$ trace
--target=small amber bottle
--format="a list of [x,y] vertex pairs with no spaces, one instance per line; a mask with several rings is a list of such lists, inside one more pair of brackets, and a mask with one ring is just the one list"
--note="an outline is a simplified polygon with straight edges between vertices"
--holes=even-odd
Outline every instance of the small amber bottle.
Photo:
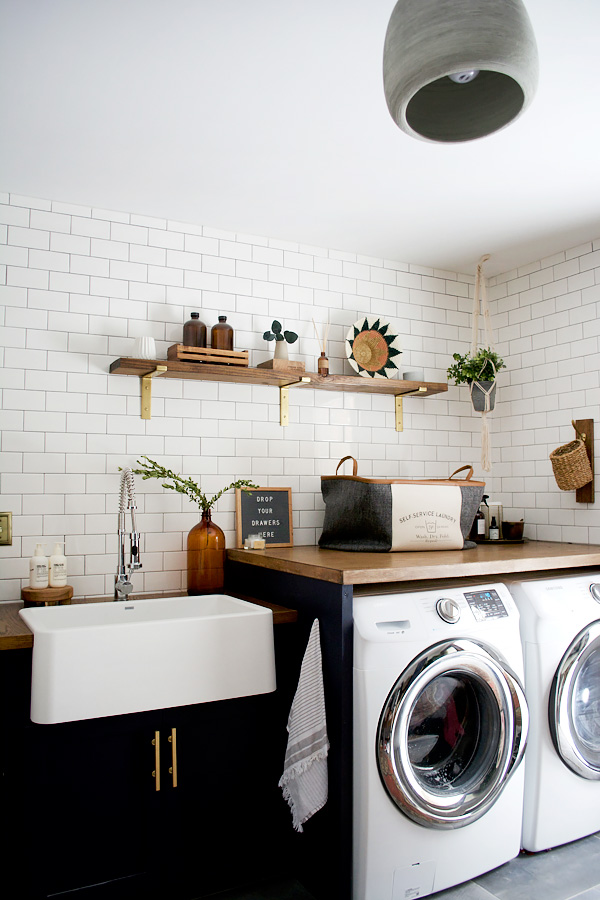
[[184,324],[183,331],[183,345],[190,347],[206,347],[206,340],[207,332],[206,325],[200,321],[198,312],[191,312],[191,319]]
[[218,323],[213,326],[211,330],[211,347],[214,349],[233,351],[233,328],[227,322],[227,317],[221,314],[218,318]]

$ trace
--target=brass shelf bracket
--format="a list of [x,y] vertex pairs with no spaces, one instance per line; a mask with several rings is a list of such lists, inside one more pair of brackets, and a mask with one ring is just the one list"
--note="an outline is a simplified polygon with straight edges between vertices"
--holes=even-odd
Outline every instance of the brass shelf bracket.
[[141,391],[141,419],[151,419],[151,408],[152,390],[151,385],[153,377],[161,375],[168,370],[168,366],[158,365],[154,370],[140,377]]
[[298,381],[285,385],[281,385],[279,389],[280,393],[280,426],[289,426],[289,388],[304,384],[308,384],[312,382],[309,376],[303,376]]
[[409,396],[421,396],[427,393],[427,388],[421,385],[418,389],[400,393],[395,395],[395,429],[398,433],[403,431],[403,398]]

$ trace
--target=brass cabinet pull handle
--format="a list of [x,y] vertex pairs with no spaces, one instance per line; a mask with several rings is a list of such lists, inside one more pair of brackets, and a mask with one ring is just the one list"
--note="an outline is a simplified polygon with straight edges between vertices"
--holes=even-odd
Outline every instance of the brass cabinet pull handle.
[[155,790],[160,792],[160,732],[155,730],[155,736],[151,743],[155,748],[155,768],[152,773],[152,775],[155,779]]
[[177,788],[177,749],[176,728],[171,728],[171,734],[168,738],[168,740],[171,744],[172,754],[172,766],[169,768],[169,772],[172,776],[172,786]]

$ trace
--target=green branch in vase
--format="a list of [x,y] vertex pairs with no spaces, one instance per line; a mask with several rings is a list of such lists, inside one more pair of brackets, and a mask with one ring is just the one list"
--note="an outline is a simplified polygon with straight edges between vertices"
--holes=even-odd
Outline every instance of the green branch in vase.
[[147,456],[142,456],[142,459],[137,461],[140,468],[132,469],[133,473],[141,476],[144,481],[153,478],[161,480],[164,488],[173,490],[186,496],[200,507],[204,511],[208,511],[213,507],[223,494],[232,489],[240,489],[244,490],[257,489],[259,486],[248,480],[241,479],[233,482],[208,499],[206,494],[201,491],[199,485],[190,478],[186,478],[162,466]]

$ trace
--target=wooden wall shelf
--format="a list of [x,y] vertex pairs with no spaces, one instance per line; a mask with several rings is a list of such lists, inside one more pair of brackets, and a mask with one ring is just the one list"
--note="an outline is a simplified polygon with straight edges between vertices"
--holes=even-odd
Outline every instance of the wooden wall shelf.
[[287,414],[288,392],[290,388],[298,388],[341,392],[394,395],[396,408],[396,430],[403,431],[402,413],[402,399],[406,396],[419,396],[423,398],[448,391],[448,383],[411,382],[394,379],[368,379],[358,376],[333,375],[321,376],[316,373],[285,373],[267,369],[186,362],[175,360],[151,360],[131,358],[119,358],[110,364],[110,374],[137,375],[142,381],[142,417],[150,418],[151,386],[152,377],[160,377],[274,386],[280,388],[281,425],[287,425]]

